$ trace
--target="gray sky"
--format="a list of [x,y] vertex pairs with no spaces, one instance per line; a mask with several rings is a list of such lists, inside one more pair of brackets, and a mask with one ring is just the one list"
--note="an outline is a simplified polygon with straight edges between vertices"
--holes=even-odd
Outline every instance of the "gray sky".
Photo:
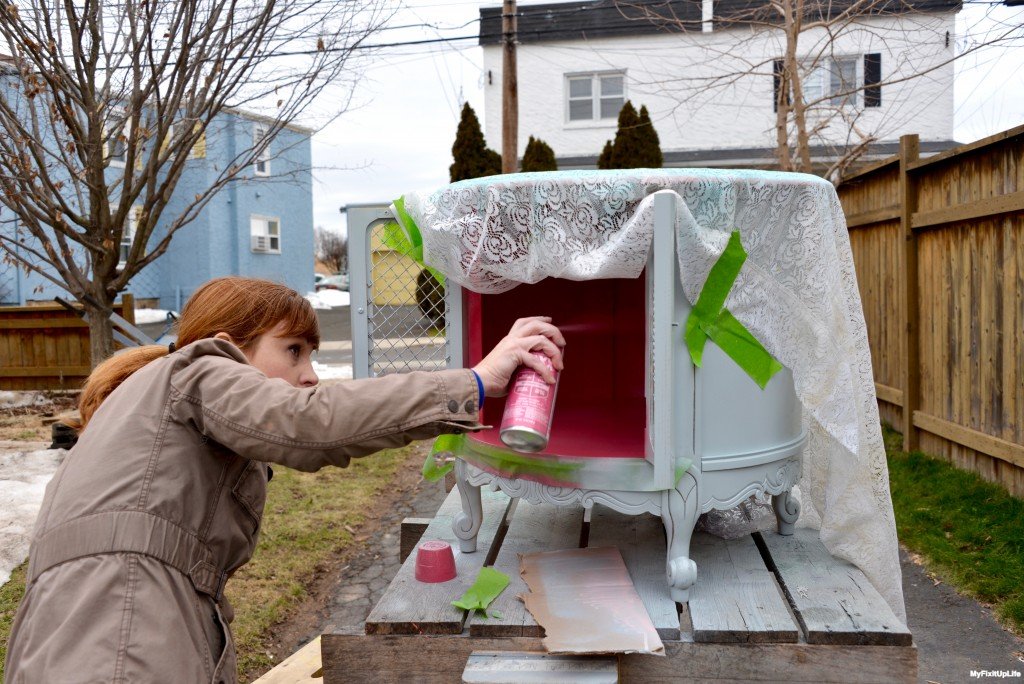
[[[444,43],[383,50],[372,58],[357,91],[352,109],[313,138],[315,225],[341,230],[345,222],[338,208],[344,204],[391,200],[409,191],[435,188],[446,184],[461,102],[468,101],[483,121],[482,50],[472,41],[461,41],[452,46]],[[954,138],[961,142],[969,142],[1024,123],[1024,46],[1016,49],[986,49],[958,61],[956,70]],[[439,29],[398,29],[382,32],[373,42],[384,43],[476,34],[480,7],[501,4],[497,2],[480,3],[475,0],[406,0],[389,25],[396,26],[431,23]],[[1005,22],[1024,23],[1024,8],[968,4],[959,16],[957,32],[961,36]],[[492,149],[500,150],[501,140],[487,140]]]

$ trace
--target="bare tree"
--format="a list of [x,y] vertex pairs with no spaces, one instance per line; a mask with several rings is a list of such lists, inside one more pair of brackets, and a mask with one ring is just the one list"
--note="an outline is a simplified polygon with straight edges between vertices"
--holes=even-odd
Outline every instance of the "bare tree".
[[334,273],[343,273],[348,271],[348,244],[346,235],[318,226],[315,232],[315,239],[316,257]]
[[[824,174],[834,179],[866,152],[886,122],[864,116],[870,107],[881,105],[881,88],[929,77],[955,60],[989,46],[1009,47],[1024,41],[1024,27],[1020,23],[1004,24],[982,34],[966,36],[955,46],[948,25],[927,12],[955,12],[960,2],[920,2],[913,0],[755,0],[722,4],[722,11],[712,18],[683,16],[680,3],[618,0],[620,11],[631,19],[653,22],[673,32],[693,46],[700,45],[701,61],[688,64],[682,75],[657,77],[640,84],[674,96],[680,108],[696,109],[715,100],[741,101],[756,89],[751,83],[774,83],[774,136],[777,165],[783,170],[813,172],[812,149],[816,144],[828,150],[831,163]],[[862,68],[848,59],[851,46],[875,45],[875,50],[896,39],[907,45],[883,78],[881,64],[865,61]],[[713,27],[715,32],[727,32],[728,39],[711,40],[700,30]],[[914,30],[921,35],[916,42],[909,36]],[[911,112],[900,113],[910,119]]]
[[[93,364],[113,353],[109,315],[115,298],[136,274],[164,254],[176,233],[196,216],[228,184],[250,178],[255,164],[267,158],[270,141],[303,114],[314,99],[330,86],[338,105],[320,110],[321,125],[344,111],[356,80],[355,57],[385,20],[381,1],[325,0],[6,0],[0,4],[0,52],[11,53],[0,61],[0,203],[13,211],[14,221],[0,225],[0,250],[73,295],[89,313]],[[193,150],[240,108],[262,121],[262,134],[247,141],[236,138],[231,160],[212,169],[207,184],[183,197],[175,190]]]

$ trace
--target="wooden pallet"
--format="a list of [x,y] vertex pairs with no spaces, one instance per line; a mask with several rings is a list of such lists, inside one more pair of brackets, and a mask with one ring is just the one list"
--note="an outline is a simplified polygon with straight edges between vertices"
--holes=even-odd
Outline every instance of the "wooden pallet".
[[[672,602],[665,579],[665,538],[661,520],[648,515],[627,516],[596,505],[588,523],[581,509],[536,505],[484,490],[484,520],[475,554],[456,554],[457,579],[441,584],[423,584],[414,579],[414,557],[409,557],[365,622],[364,634],[324,634],[321,640],[325,682],[460,682],[464,675],[473,681],[504,681],[500,678],[472,679],[466,665],[475,653],[470,669],[491,668],[507,653],[509,662],[537,664],[543,632],[517,597],[528,590],[519,575],[518,554],[583,546],[615,546],[620,549],[637,589],[666,647],[667,657],[631,655],[617,657],[620,682],[704,681],[869,682],[916,682],[917,654],[911,635],[857,568],[830,555],[813,531],[799,529],[788,538],[769,532],[730,541],[696,533],[691,550],[700,574],[687,606]],[[510,575],[512,584],[491,605],[504,616],[499,620],[470,615],[450,605],[475,579],[480,567],[486,563]],[[451,493],[430,523],[411,522],[402,535],[408,550],[422,529],[424,539],[446,540],[458,548],[450,523],[461,507],[457,492]]]

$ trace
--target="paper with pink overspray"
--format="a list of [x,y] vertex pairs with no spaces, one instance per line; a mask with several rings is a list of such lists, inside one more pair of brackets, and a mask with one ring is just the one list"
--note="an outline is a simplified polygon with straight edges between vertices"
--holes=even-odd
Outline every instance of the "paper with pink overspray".
[[583,548],[521,555],[521,574],[531,592],[520,596],[538,624],[544,628],[546,633],[543,643],[548,652],[560,654],[635,653],[664,655],[664,647],[632,582],[618,548]]

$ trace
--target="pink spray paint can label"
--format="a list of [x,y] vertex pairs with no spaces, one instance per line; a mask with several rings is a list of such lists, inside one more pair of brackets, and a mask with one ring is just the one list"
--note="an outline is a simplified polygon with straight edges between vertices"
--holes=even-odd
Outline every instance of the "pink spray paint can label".
[[556,381],[555,385],[549,385],[539,373],[524,365],[515,374],[507,400],[500,429],[500,438],[504,444],[516,451],[531,453],[545,450],[549,440],[554,407],[560,373],[555,371],[550,358],[542,352],[532,352],[532,355],[539,359],[555,373]]

